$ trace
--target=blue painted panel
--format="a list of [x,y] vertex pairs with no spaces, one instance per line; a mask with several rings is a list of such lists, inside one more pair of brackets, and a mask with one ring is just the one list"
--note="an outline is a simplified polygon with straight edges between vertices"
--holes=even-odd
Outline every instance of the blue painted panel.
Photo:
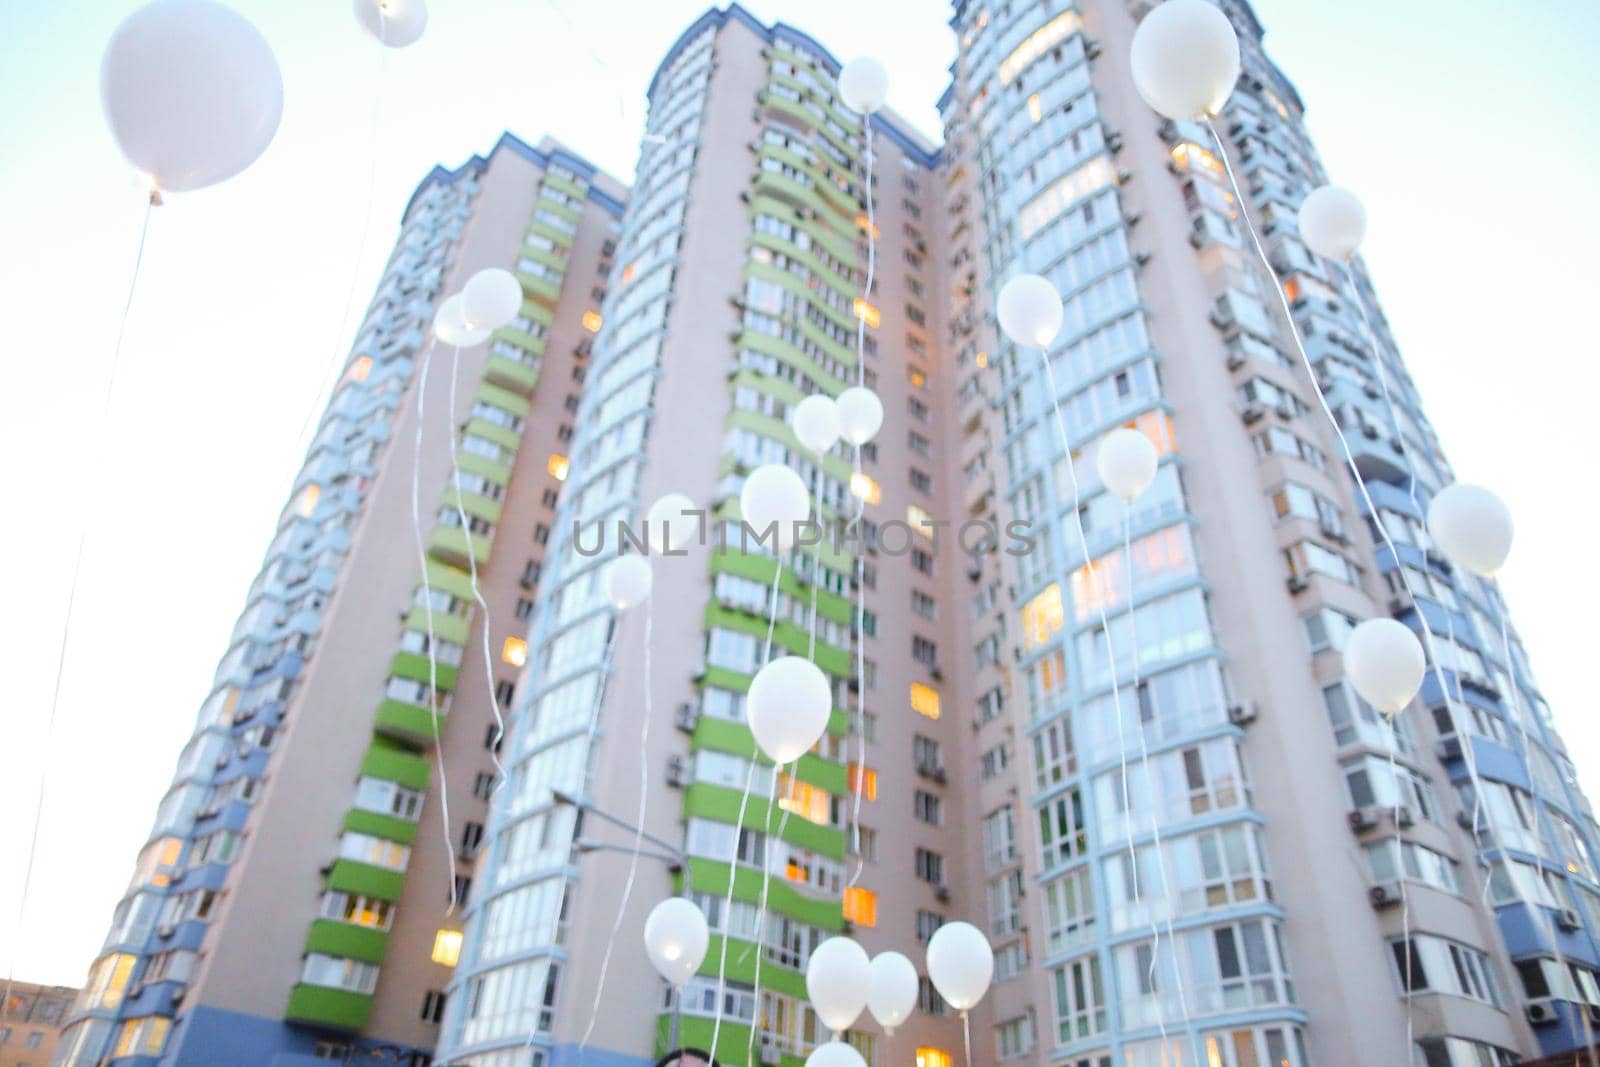
[[552,1048],[549,1067],[579,1067],[580,1061],[586,1067],[652,1067],[655,1059],[601,1049],[591,1045],[580,1054],[578,1045],[570,1043]]

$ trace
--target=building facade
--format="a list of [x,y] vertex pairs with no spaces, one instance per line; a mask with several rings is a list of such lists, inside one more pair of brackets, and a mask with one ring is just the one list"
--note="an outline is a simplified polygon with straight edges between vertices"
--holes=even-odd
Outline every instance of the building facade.
[[[571,417],[594,329],[625,189],[553,141],[534,148],[508,135],[487,156],[425,179],[407,210],[401,232],[199,717],[55,1063],[285,1064],[373,1056],[427,1063],[459,939],[460,902],[472,899],[475,859],[495,778],[495,704],[507,705],[526,651],[524,636],[572,430]],[[489,265],[515,270],[528,297],[517,321],[458,357],[430,336],[438,302]],[[483,626],[493,641],[485,664]],[[475,565],[483,604],[472,594]]]
[[6,998],[0,1009],[0,1067],[43,1067],[50,1062],[67,1015],[78,993],[76,989],[19,982],[9,982],[5,984]]
[[[995,945],[995,985],[971,1017],[972,1061],[1132,1067],[1349,1064],[1496,1065],[1580,1047],[1600,1017],[1600,833],[1536,684],[1496,588],[1452,568],[1427,540],[1426,503],[1453,479],[1362,268],[1320,261],[1294,232],[1297,204],[1325,179],[1292,85],[1261,50],[1262,29],[1244,0],[1218,0],[1241,36],[1244,74],[1216,126],[1161,121],[1133,91],[1127,59],[1142,0],[958,1],[951,22],[959,43],[938,146],[886,111],[865,122],[837,98],[838,59],[808,35],[729,5],[688,27],[658,67],[631,194],[563,148],[504,139],[488,157],[422,183],[395,255],[56,1062],[286,1064],[385,1055],[476,1067],[649,1064],[676,1045],[715,1050],[718,1063],[799,1065],[825,1032],[805,1001],[804,966],[814,945],[837,931],[914,958],[942,922],[973,921]],[[831,680],[835,709],[825,740],[790,769],[756,762],[743,696],[770,649],[811,658]],[[740,536],[738,498],[746,474],[769,462],[800,472],[828,522],[862,512],[870,543],[776,552]],[[1434,666],[1415,705],[1390,724],[1345,683],[1339,650],[1357,621],[1386,614],[1429,634]],[[528,298],[520,322],[460,356],[461,398],[445,421],[451,353],[425,340],[437,301],[489,265],[516,268]],[[619,614],[607,603],[602,576],[624,537],[666,493],[685,493],[706,515],[683,554],[654,557],[650,603]],[[713,931],[707,960],[675,1005],[638,950],[645,914],[673,892],[699,902]],[[866,381],[888,414],[856,470],[849,450],[807,453],[786,419],[799,399]],[[918,1015],[890,1037],[864,1019],[848,1037],[874,1063],[942,1067],[962,1061],[962,1026],[924,978]],[[1066,301],[1063,331],[1042,354],[1006,342],[995,327],[995,293],[1019,272],[1046,275]],[[1148,434],[1161,457],[1154,486],[1131,506],[1102,489],[1093,465],[1098,440],[1122,425]],[[412,453],[424,380],[425,571],[410,541]],[[1312,384],[1321,387],[1371,495],[1370,512]],[[461,424],[459,505],[444,434]],[[632,822],[652,837],[630,878]],[[1246,222],[1262,234],[1274,272],[1256,259]]]

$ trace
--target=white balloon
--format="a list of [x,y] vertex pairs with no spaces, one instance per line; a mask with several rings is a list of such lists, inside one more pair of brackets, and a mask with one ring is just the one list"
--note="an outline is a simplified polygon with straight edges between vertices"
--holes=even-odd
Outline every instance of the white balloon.
[[1486,578],[1494,576],[1505,562],[1511,548],[1514,531],[1512,517],[1507,507],[1495,493],[1476,485],[1455,483],[1440,491],[1431,502],[1428,514],[1428,528],[1433,541],[1452,561],[1473,573]]
[[1398,714],[1416,695],[1422,684],[1426,663],[1422,647],[1410,629],[1392,618],[1376,618],[1363,621],[1350,632],[1343,651],[1344,671],[1357,693],[1372,706],[1390,716]]
[[853,386],[843,391],[836,400],[841,429],[840,434],[845,441],[857,447],[870,441],[881,427],[884,417],[884,410],[880,399],[874,391],[862,386]]
[[502,268],[486,268],[475,273],[465,284],[461,293],[464,319],[475,327],[495,329],[510,323],[520,312],[524,297],[521,285],[514,274]]
[[1135,31],[1131,48],[1131,69],[1135,87],[1149,106],[1166,117],[1179,121],[1219,115],[1239,76],[1241,64],[1238,37],[1229,20],[1216,6],[1203,0],[1166,0],[1145,16]]
[[867,1004],[870,984],[870,961],[864,949],[849,937],[836,936],[824,940],[812,952],[806,969],[806,986],[809,998],[816,1013],[828,1030],[840,1034],[854,1024]]
[[1024,347],[1041,348],[1048,345],[1060,331],[1064,315],[1062,300],[1055,288],[1046,278],[1033,274],[1022,274],[1011,279],[1002,287],[997,300],[997,318],[1002,329],[1013,342]]
[[1134,428],[1120,427],[1105,436],[1097,449],[1096,464],[1100,479],[1110,491],[1130,503],[1144,492],[1152,483],[1157,472],[1158,456],[1153,444],[1145,434]]
[[111,131],[128,163],[150,178],[157,190],[188,191],[215,184],[242,172],[262,154],[275,136],[282,115],[283,87],[278,63],[267,41],[249,20],[214,0],[157,0],[130,14],[114,31],[102,56],[100,84],[103,109]]
[[779,550],[786,550],[793,546],[802,526],[810,518],[811,506],[810,495],[804,483],[794,471],[780,464],[765,464],[756,468],[746,479],[740,494],[741,517],[756,538],[764,537],[770,528],[776,527]]
[[1303,200],[1298,215],[1298,228],[1301,239],[1311,251],[1322,257],[1345,262],[1357,251],[1364,238],[1367,222],[1366,212],[1360,200],[1351,192],[1339,186],[1325,185],[1314,190]]
[[388,47],[401,48],[414,43],[420,38],[427,24],[428,14],[423,0],[354,0],[354,9],[357,19],[370,34]]
[[824,394],[813,394],[805,398],[796,405],[792,414],[792,425],[797,437],[805,447],[819,454],[824,453],[839,440],[841,427],[838,406],[832,398]]
[[909,959],[898,952],[886,951],[871,958],[868,1007],[875,1020],[890,1034],[909,1017],[915,1009],[918,996],[918,973]]
[[607,598],[616,610],[624,611],[643,603],[650,595],[653,584],[653,574],[648,560],[640,554],[630,554],[617,557],[607,567],[603,579]]
[[764,754],[777,765],[791,763],[811,749],[821,738],[826,730],[833,706],[831,686],[822,671],[802,656],[784,656],[764,664],[756,674],[748,691],[746,703],[748,722],[755,740]]
[[651,550],[660,553],[671,551],[676,552],[686,547],[695,537],[703,511],[697,509],[692,499],[681,493],[669,493],[658,499],[650,508],[647,514],[648,540]]
[[707,923],[701,909],[683,897],[672,897],[657,904],[648,915],[644,930],[644,940],[650,962],[662,977],[675,987],[680,988],[696,973],[707,952],[709,936]]
[[487,328],[479,328],[469,325],[464,317],[461,293],[448,298],[440,305],[433,324],[434,333],[440,341],[458,348],[472,347],[488,339],[491,331]]
[[870,114],[881,108],[886,101],[889,86],[888,73],[882,62],[870,56],[862,56],[845,63],[838,77],[839,94],[847,107],[858,113]]
[[805,1060],[805,1067],[867,1067],[865,1059],[851,1046],[842,1042],[831,1042],[817,1046]]
[[960,1012],[968,1011],[982,999],[988,988],[994,972],[994,955],[987,938],[973,925],[962,921],[941,925],[929,941],[927,956],[929,977],[945,1002]]

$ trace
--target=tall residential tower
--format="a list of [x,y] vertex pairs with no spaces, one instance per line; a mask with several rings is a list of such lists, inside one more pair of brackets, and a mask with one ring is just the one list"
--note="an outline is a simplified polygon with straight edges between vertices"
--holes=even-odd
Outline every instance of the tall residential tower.
[[[838,931],[914,958],[943,922],[975,922],[995,945],[996,982],[971,1018],[974,1064],[1495,1067],[1580,1046],[1600,1013],[1600,833],[1514,633],[1496,588],[1450,566],[1425,533],[1427,501],[1453,479],[1362,267],[1321,261],[1296,234],[1298,203],[1325,179],[1292,85],[1261,51],[1262,29],[1244,0],[1217,0],[1241,37],[1244,72],[1217,126],[1161,120],[1133,91],[1127,56],[1144,0],[958,0],[951,23],[960,44],[936,146],[888,111],[864,121],[839,101],[836,57],[808,35],[731,6],[706,12],[672,45],[650,83],[647,127],[631,196],[560,146],[504,140],[488,158],[423,182],[380,290],[57,1063],[294,1064],[394,1052],[464,1067],[645,1067],[677,1045],[715,1049],[719,1064],[797,1066],[826,1033],[807,1003],[803,970],[814,946]],[[476,268],[514,267],[528,296],[519,323],[461,356],[460,399],[446,418],[451,351],[431,347],[421,472],[428,597],[410,534],[411,461],[432,310]],[[768,651],[810,657],[831,681],[835,709],[823,742],[785,771],[754,760],[744,695]],[[776,552],[739,536],[743,479],[768,462],[799,472],[830,521],[862,509],[873,545]],[[1383,615],[1432,631],[1437,662],[1416,702],[1390,724],[1345,682],[1340,650],[1355,623]],[[682,555],[654,556],[651,602],[619,614],[602,582],[625,525],[676,491],[707,514]],[[640,950],[644,915],[673,892],[702,905],[712,948],[676,1012]],[[866,381],[888,414],[856,471],[848,448],[809,454],[787,422],[798,400]],[[919,1013],[891,1037],[864,1018],[847,1037],[878,1067],[961,1063],[962,1026],[923,977]],[[1044,274],[1065,299],[1066,326],[1045,352],[1016,348],[995,328],[995,294],[1018,273]],[[1093,458],[1104,435],[1126,425],[1147,434],[1161,456],[1154,486],[1130,508],[1100,486]],[[1371,494],[1371,515],[1312,385],[1320,384]],[[445,434],[459,431],[463,483],[458,516]],[[640,799],[650,840],[625,890]],[[510,721],[496,788],[494,696]],[[474,609],[468,559],[476,563],[487,612]],[[1261,233],[1274,271],[1262,267],[1246,225]],[[962,536],[968,522],[1022,538]]]

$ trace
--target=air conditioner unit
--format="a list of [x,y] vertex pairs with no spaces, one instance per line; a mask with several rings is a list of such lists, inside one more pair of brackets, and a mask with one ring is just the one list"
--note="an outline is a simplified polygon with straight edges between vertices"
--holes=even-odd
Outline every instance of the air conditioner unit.
[[1305,592],[1310,586],[1309,579],[1303,576],[1295,575],[1290,577],[1287,581],[1288,590],[1293,594],[1299,594]]
[[1398,615],[1406,611],[1410,606],[1406,597],[1402,595],[1397,595],[1390,598],[1387,605],[1390,615]]
[[686,702],[678,705],[675,715],[675,725],[681,732],[692,733],[696,726],[699,716],[699,709],[691,703]]
[[1243,368],[1247,362],[1247,357],[1241,353],[1232,350],[1227,357],[1226,362],[1228,370],[1233,371],[1237,371]]
[[1275,410],[1278,416],[1285,421],[1295,418],[1296,412],[1292,402],[1286,400],[1277,404]]
[[1244,406],[1240,411],[1241,420],[1247,425],[1251,425],[1261,420],[1267,414],[1264,406],[1258,403],[1252,403]]
[[1600,1005],[1590,1004],[1585,1005],[1587,1014],[1589,1019],[1592,1024],[1600,1024]]
[[1552,1024],[1558,1021],[1558,1014],[1554,1005],[1553,998],[1543,997],[1529,1000],[1525,1006],[1525,1012],[1528,1022],[1535,1026]]
[[668,785],[675,788],[682,788],[687,785],[689,776],[687,762],[683,756],[673,756],[668,759],[665,778]]
[[1341,544],[1348,543],[1348,537],[1338,526],[1330,522],[1324,521],[1319,523],[1319,529],[1322,534],[1331,540]]
[[198,809],[195,814],[195,819],[198,820],[213,817],[220,813],[219,806],[209,805]]
[[1580,916],[1574,909],[1566,908],[1557,911],[1554,922],[1558,928],[1566,932],[1574,932],[1580,929],[1582,924]]
[[215,766],[218,770],[226,767],[229,761],[228,755],[225,754],[218,756],[215,762]]
[[1392,809],[1391,814],[1396,825],[1400,828],[1411,828],[1415,822],[1415,817],[1409,806],[1401,805]]
[[777,1065],[781,1063],[781,1052],[777,1047],[764,1040],[760,1050],[760,1063],[764,1065]]
[[951,891],[946,887],[941,885],[934,888],[934,895],[936,900],[942,903],[948,903],[951,898]]
[[1376,400],[1380,398],[1380,389],[1374,384],[1368,383],[1363,387],[1363,391],[1368,398]]
[[168,938],[173,937],[176,931],[175,924],[168,923],[160,926],[157,931],[159,937],[164,938]]
[[940,667],[936,664],[929,667],[929,673],[932,679],[936,681],[942,681],[944,676]]
[[1376,440],[1380,435],[1379,428],[1370,424],[1363,424],[1362,429],[1363,434],[1369,439]]
[[1233,725],[1243,727],[1255,721],[1259,713],[1258,705],[1252,701],[1231,705],[1228,709],[1228,719]]
[[1362,833],[1372,830],[1379,824],[1379,811],[1376,807],[1366,806],[1354,810],[1348,814],[1348,823],[1353,832]]
[[1456,820],[1458,825],[1461,828],[1470,832],[1474,830],[1474,818],[1472,812],[1463,810],[1457,813]]
[[1384,909],[1401,903],[1401,890],[1398,882],[1391,881],[1377,884],[1370,887],[1368,893],[1370,902],[1375,909]]
[[1462,742],[1459,736],[1453,734],[1438,738],[1435,748],[1437,758],[1442,761],[1458,760],[1463,758]]

